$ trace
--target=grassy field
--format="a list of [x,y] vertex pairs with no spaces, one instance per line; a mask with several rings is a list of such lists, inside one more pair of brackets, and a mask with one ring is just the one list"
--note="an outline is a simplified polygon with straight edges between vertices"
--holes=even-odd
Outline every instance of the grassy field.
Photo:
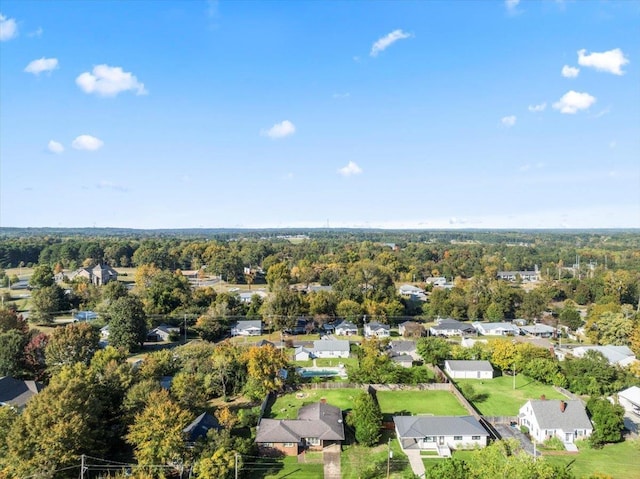
[[299,477],[304,478],[323,478],[323,470],[322,457],[314,457],[313,452],[305,463],[298,462],[298,456],[289,456],[277,459],[269,458],[248,458],[244,460],[245,467],[251,470],[251,477],[270,479]]
[[408,415],[427,414],[451,416],[456,415],[466,415],[468,413],[453,394],[447,391],[379,391],[377,394],[378,401],[386,421],[390,421],[393,415]]
[[354,444],[348,440],[348,444],[343,447],[343,451],[341,457],[341,471],[343,479],[359,479],[363,471],[377,464],[380,473],[377,477],[386,477],[386,469],[387,455],[389,447],[394,456],[390,459],[390,478],[395,479],[410,477],[411,469],[407,457],[402,451],[394,433],[390,431],[384,431],[380,441],[379,445],[370,448]]
[[459,386],[463,384],[471,384],[476,392],[484,396],[482,400],[473,403],[481,414],[491,416],[517,416],[520,407],[529,399],[538,399],[542,394],[548,399],[566,399],[566,397],[548,385],[541,384],[519,373],[516,377],[516,388],[513,390],[513,377],[503,376],[492,379],[482,380],[465,379],[456,381]]
[[316,390],[306,389],[304,390],[278,397],[265,417],[280,419],[295,419],[299,408],[305,405],[320,401],[321,398],[325,398],[328,404],[338,407],[345,411],[351,410],[354,398],[363,390],[359,389],[320,389]]
[[637,459],[640,458],[640,440],[630,440],[620,443],[607,445],[601,449],[581,449],[577,455],[546,455],[544,459],[553,464],[562,465],[566,465],[570,464],[570,469],[578,479],[585,478],[596,472],[607,474],[611,476],[615,479],[640,479],[640,466]]

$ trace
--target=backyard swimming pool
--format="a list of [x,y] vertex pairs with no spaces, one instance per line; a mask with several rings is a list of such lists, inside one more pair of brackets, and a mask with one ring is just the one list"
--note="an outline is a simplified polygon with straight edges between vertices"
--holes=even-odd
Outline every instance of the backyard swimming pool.
[[304,368],[300,368],[298,371],[299,375],[304,378],[317,377],[327,377],[336,376],[341,373],[336,369],[318,369]]

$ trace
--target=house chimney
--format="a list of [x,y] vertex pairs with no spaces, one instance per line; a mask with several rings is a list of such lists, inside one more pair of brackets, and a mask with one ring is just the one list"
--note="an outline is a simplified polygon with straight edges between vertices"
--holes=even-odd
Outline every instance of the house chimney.
[[560,401],[560,408],[561,412],[565,412],[565,411],[567,404],[565,401]]

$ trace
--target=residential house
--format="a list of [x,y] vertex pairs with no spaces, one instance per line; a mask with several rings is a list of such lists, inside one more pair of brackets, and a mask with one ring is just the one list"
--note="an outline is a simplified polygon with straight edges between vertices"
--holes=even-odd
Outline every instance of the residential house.
[[498,336],[515,336],[520,334],[520,329],[516,326],[510,323],[504,322],[473,322],[472,324],[478,333],[483,335]]
[[345,358],[349,357],[350,351],[350,345],[348,340],[342,340],[322,339],[313,341],[313,348],[311,352],[312,355],[318,358]]
[[433,285],[435,287],[445,287],[447,283],[447,281],[445,277],[439,276],[441,277],[428,277],[425,279],[425,283]]
[[416,347],[416,342],[409,340],[396,340],[390,342],[389,347],[389,353],[392,357],[397,356],[403,355],[407,355],[411,356],[413,360],[421,360],[421,357],[418,353]]
[[430,335],[437,336],[461,336],[465,334],[476,334],[476,331],[473,326],[467,323],[464,323],[451,318],[444,318],[438,320],[436,325],[430,327],[429,329]]
[[390,336],[390,327],[389,325],[376,322],[369,323],[365,323],[364,328],[364,333],[365,337],[370,338],[370,337],[385,338]]
[[237,295],[239,296],[241,302],[245,304],[250,304],[252,301],[254,296],[257,296],[263,299],[267,297],[267,293],[261,290],[253,290],[255,291],[241,292]]
[[603,346],[580,346],[575,348],[571,351],[574,356],[580,358],[584,356],[589,351],[596,351],[600,353],[608,360],[610,364],[625,367],[630,365],[637,361],[637,360],[634,354],[628,346],[623,346],[605,345]]
[[262,334],[262,320],[243,320],[234,322],[231,326],[231,336],[258,336]]
[[407,321],[400,323],[398,327],[399,331],[399,335],[405,337],[420,337],[424,336],[425,332],[424,326],[418,322],[412,321]]
[[315,293],[323,291],[326,292],[332,292],[333,290],[333,286],[329,285],[308,285],[305,292],[310,293]]
[[540,323],[535,323],[537,324],[526,326],[521,326],[520,329],[524,334],[537,337],[546,338],[550,338],[555,336],[557,330],[553,327]]
[[519,411],[518,422],[520,426],[524,426],[529,429],[529,433],[536,441],[541,442],[553,437],[557,437],[564,443],[573,444],[575,440],[588,438],[593,433],[593,426],[587,415],[584,405],[581,400],[529,400]]
[[275,343],[272,342],[265,339],[263,339],[255,343],[255,346],[260,347],[276,347]]
[[640,416],[640,387],[636,386],[633,386],[618,393],[618,400],[620,405],[624,407],[627,412],[636,414],[636,415]]
[[297,347],[294,352],[294,360],[299,361],[306,361],[312,358],[314,356],[313,355],[312,351],[307,349],[303,347]]
[[403,450],[408,449],[435,451],[442,457],[451,457],[451,449],[483,448],[487,445],[489,434],[476,418],[472,416],[393,416],[397,437]]
[[104,325],[100,330],[100,338],[103,340],[108,340],[109,336],[109,325]]
[[492,379],[494,376],[494,369],[489,361],[479,360],[445,360],[445,370],[451,379]]
[[99,317],[98,313],[91,311],[77,311],[77,312],[73,314],[73,316],[74,322],[85,321],[91,321],[96,319]]
[[191,423],[183,429],[183,433],[185,436],[185,440],[188,445],[194,445],[198,439],[206,439],[207,434],[211,429],[220,430],[221,426],[216,418],[207,412],[205,412],[200,415]]
[[117,280],[118,276],[117,272],[107,264],[99,264],[93,267],[80,268],[69,275],[69,279],[73,280],[76,278],[85,278],[92,284],[99,286],[104,285],[112,281]]
[[537,265],[535,265],[534,271],[499,271],[497,274],[497,278],[503,280],[514,282],[520,280],[523,282],[535,282],[540,280],[540,274]]
[[180,328],[168,325],[163,323],[149,331],[147,335],[147,341],[169,341],[172,335],[180,335]]
[[391,356],[391,360],[397,365],[398,365],[402,367],[409,368],[413,367],[413,362],[414,360],[412,356],[407,354],[399,354],[401,355],[397,355]]
[[398,292],[401,296],[410,300],[423,301],[427,301],[427,297],[424,290],[416,286],[408,284],[404,284],[398,288]]
[[31,398],[42,390],[43,386],[41,383],[30,380],[19,380],[9,376],[0,377],[0,406],[7,406],[19,408],[24,407]]
[[325,447],[334,444],[341,444],[345,437],[342,412],[339,408],[322,402],[310,404],[299,409],[297,419],[293,420],[262,419],[258,425],[255,440],[261,452],[267,454],[282,454],[290,456],[297,455],[304,450],[321,450]]
[[349,336],[358,334],[358,329],[356,325],[347,321],[343,321],[336,325],[335,326],[334,331],[336,335]]

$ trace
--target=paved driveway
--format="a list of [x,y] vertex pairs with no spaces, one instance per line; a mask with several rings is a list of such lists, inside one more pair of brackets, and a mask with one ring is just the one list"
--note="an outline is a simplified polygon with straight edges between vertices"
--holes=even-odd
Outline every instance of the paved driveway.
[[341,447],[337,444],[336,444],[325,447],[323,450],[324,479],[341,479],[341,466],[340,462],[341,452]]
[[414,449],[405,449],[404,451],[408,458],[411,467],[413,472],[416,476],[420,478],[424,478],[425,474],[425,469],[423,461],[421,455],[420,450]]
[[[500,435],[502,439],[506,439],[513,438],[517,439],[521,444],[524,450],[528,453],[533,456],[534,454],[534,446],[530,439],[518,429],[514,427],[504,424],[494,424],[495,428]],[[540,456],[542,454],[538,451],[536,451],[536,456]]]

